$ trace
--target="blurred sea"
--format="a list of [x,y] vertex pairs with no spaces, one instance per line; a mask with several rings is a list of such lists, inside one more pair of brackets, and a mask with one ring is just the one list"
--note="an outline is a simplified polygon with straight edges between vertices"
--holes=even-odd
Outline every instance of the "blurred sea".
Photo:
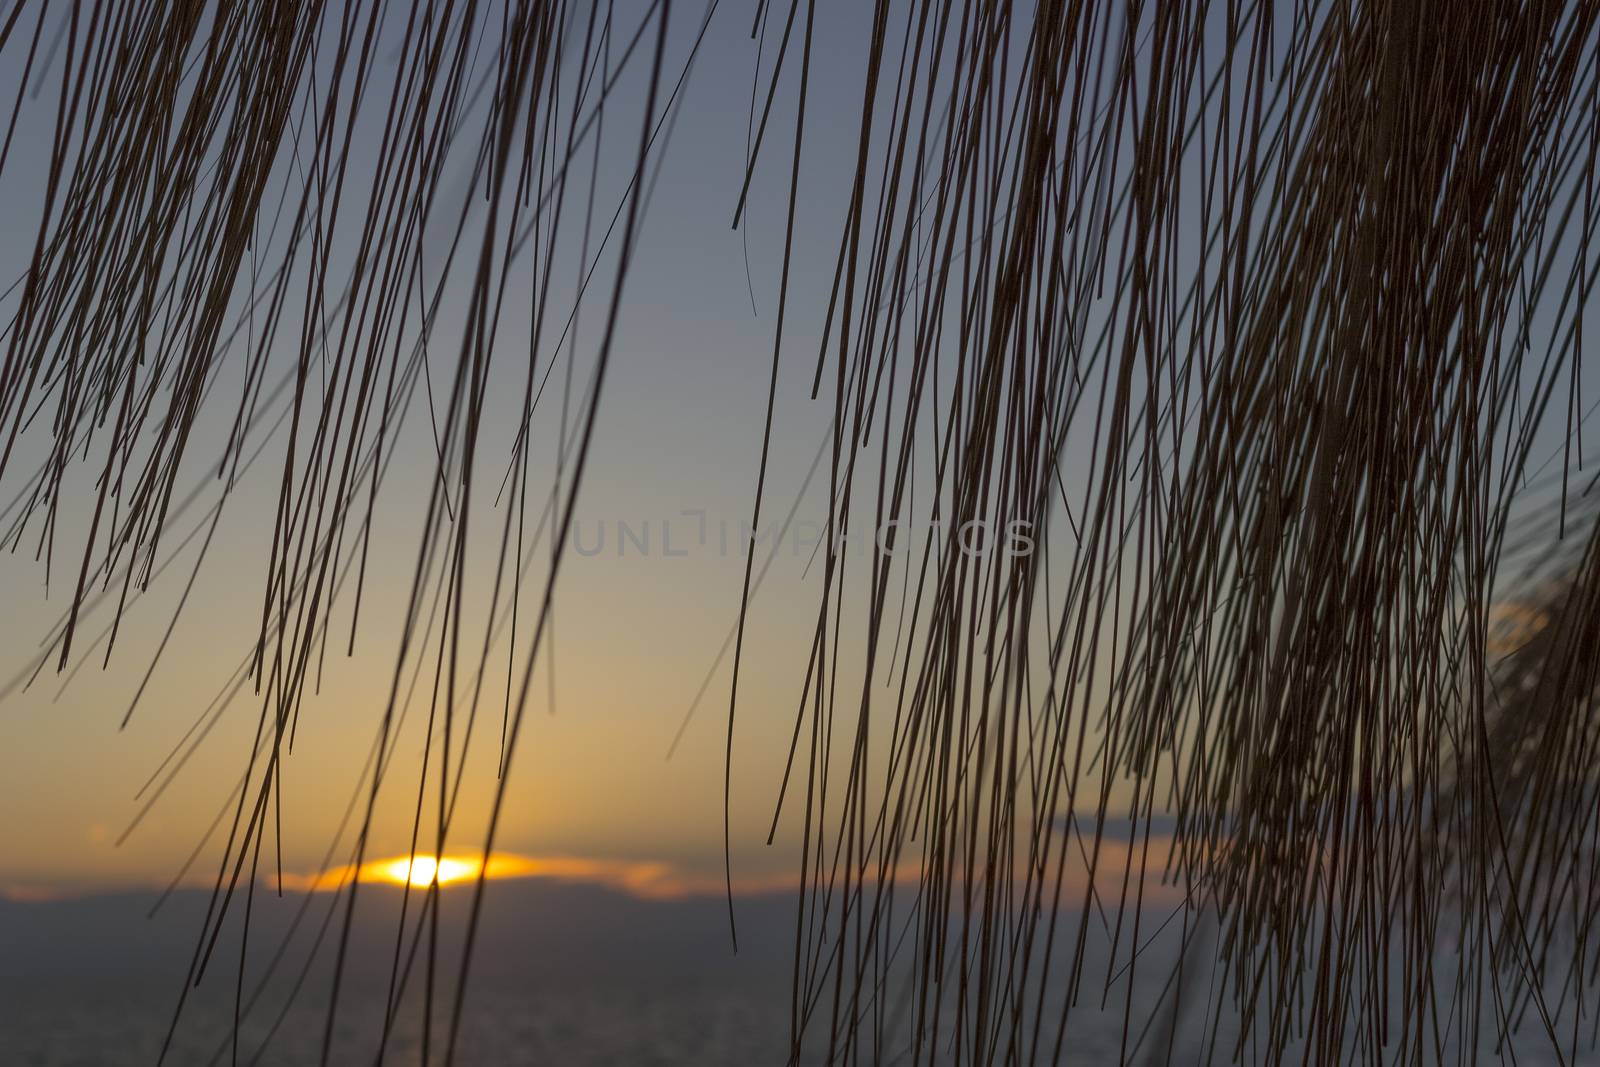
[[[773,996],[735,989],[691,986],[659,989],[550,988],[517,992],[475,988],[468,997],[457,1061],[464,1064],[649,1065],[741,1065],[782,1062],[788,1010]],[[178,991],[169,983],[160,989],[89,983],[29,985],[10,981],[0,984],[7,1035],[0,1062],[35,1067],[146,1067],[157,1062]],[[293,1066],[318,1063],[326,1016],[326,1000],[312,998],[290,1011],[262,1051],[270,1019],[248,1022],[242,1029],[238,1063]],[[167,1061],[176,1065],[232,1064],[231,1004],[207,1003],[187,1011]],[[343,1001],[330,1059],[337,1064],[372,1061],[381,1017],[382,994],[349,994]],[[411,1012],[399,1021],[384,1062],[402,1067],[423,1063],[420,1020]],[[441,1062],[442,1034],[434,1033],[432,1062]],[[436,1014],[441,1031],[449,1021],[442,1010]]]
[[[634,1065],[733,1067],[787,1063],[794,905],[786,895],[740,899],[740,954],[729,951],[724,900],[644,901],[591,887],[531,884],[495,890],[472,969],[455,1062],[463,1067]],[[206,894],[181,894],[152,921],[150,894],[36,903],[0,900],[0,1067],[146,1067],[159,1061],[204,914]],[[190,990],[165,1063],[178,1067],[240,1064],[289,1067],[318,1064],[327,1020],[331,951],[312,952],[317,931],[335,899],[326,895],[261,900],[251,929],[237,1057],[231,1037],[238,970],[237,928],[226,929],[201,984]],[[1124,1046],[1123,1004],[1142,1022],[1163,998],[1173,945],[1147,944],[1129,990],[1125,978],[1114,983],[1102,1011],[1100,992],[1109,971],[1104,945],[1089,945],[1082,993],[1070,1016],[1059,1062],[1075,1067],[1117,1064]],[[332,1037],[330,1063],[371,1065],[379,1044],[395,945],[398,893],[371,895],[371,911],[352,933],[350,962]],[[442,936],[432,1029],[424,1035],[425,951],[410,974],[383,1061],[397,1067],[430,1063],[439,1063],[460,958]],[[1598,1064],[1587,1020],[1574,1053],[1571,1019],[1559,1023],[1568,1055],[1556,1056],[1532,1011],[1526,1011],[1513,1049],[1484,1044],[1463,1058],[1451,1047],[1444,1063]],[[1208,1063],[1203,1035],[1206,967],[1192,971],[1190,1006],[1171,1041],[1172,1064]],[[863,1004],[863,1031],[904,1035],[905,1004]],[[905,1045],[873,1049],[868,1038],[861,1046],[861,1063],[911,1063]],[[1212,1063],[1228,1063],[1239,1031],[1225,1012]],[[459,920],[463,895],[446,901],[439,927],[445,932]],[[1051,1049],[1060,1007],[1046,1008],[1041,1049]],[[1153,1032],[1136,1062],[1167,1062],[1144,1054],[1167,1047],[1163,1033]],[[1392,1062],[1392,1057],[1361,1048],[1353,1062]],[[1446,1033],[1463,1031],[1446,1004],[1439,1019]],[[817,1007],[813,1032],[824,1033],[831,1004]],[[1246,1040],[1239,1061],[1262,1062],[1258,1047]],[[801,1063],[820,1063],[825,1049],[809,1048]],[[1291,1048],[1282,1063],[1300,1063],[1304,1055]],[[948,1015],[940,1028],[945,1042],[952,1036]],[[1399,1011],[1390,1012],[1391,1029],[1402,1025]],[[933,1062],[952,1060],[945,1046]]]
[[[468,997],[457,1063],[489,1067],[541,1064],[587,1067],[603,1065],[738,1067],[786,1062],[788,1025],[787,989],[746,989],[692,983],[654,988],[545,988],[514,993],[498,989],[473,989]],[[31,985],[10,981],[0,983],[0,1019],[10,1023],[0,1063],[29,1067],[147,1067],[157,1062],[176,996],[176,988],[134,988],[80,983]],[[266,1021],[243,1026],[237,1063],[297,1067],[318,1064],[326,1013],[326,1001],[312,1000],[290,1012],[263,1050]],[[187,1012],[166,1062],[182,1066],[232,1063],[231,1005],[209,1004]],[[372,1063],[382,996],[365,992],[345,999],[335,1034],[331,1063]],[[1063,1062],[1075,1067],[1116,1063],[1121,1039],[1120,1016],[1074,1011]],[[423,1064],[420,1021],[413,1015],[401,1020],[383,1063],[399,1067]],[[437,1031],[430,1062],[442,1062]],[[884,1062],[895,1062],[893,1050],[886,1050]]]

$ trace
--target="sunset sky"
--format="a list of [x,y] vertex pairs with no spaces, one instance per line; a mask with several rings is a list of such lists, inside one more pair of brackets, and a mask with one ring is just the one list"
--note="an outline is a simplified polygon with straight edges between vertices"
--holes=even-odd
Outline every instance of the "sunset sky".
[[[757,48],[741,19],[712,18],[667,123],[666,151],[653,162],[642,229],[550,631],[530,688],[528,727],[516,752],[496,851],[616,881],[637,865],[672,886],[713,892],[722,880],[722,811],[731,636],[745,566],[740,537],[754,498],[783,247],[791,124],[785,116],[755,175],[741,230],[731,228],[752,123],[759,123]],[[63,616],[81,556],[97,467],[90,461],[69,468],[55,526],[35,515],[0,562],[0,802],[0,893],[39,897],[137,886],[211,882],[249,751],[261,700],[233,685],[258,633],[283,443],[282,403],[264,414],[259,458],[230,494],[193,594],[166,638],[218,493],[206,459],[221,451],[234,401],[205,407],[174,498],[199,488],[192,507],[173,518],[158,557],[173,564],[129,602],[108,666],[100,643],[117,597],[104,597],[86,617],[67,672],[41,661],[40,646]],[[790,292],[763,528],[769,534],[794,517],[751,603],[734,747],[730,836],[736,889],[784,885],[795,873],[798,804],[792,794],[772,846],[766,844],[796,717],[816,609],[832,397],[810,393],[856,150],[869,13],[864,4],[819,4]],[[307,882],[349,862],[353,828],[334,836],[353,798],[357,823],[366,798],[362,777],[385,706],[436,460],[426,390],[413,390],[376,512],[353,655],[348,657],[355,582],[344,585],[283,773],[281,849],[285,878]],[[551,325],[531,355],[544,390],[534,415],[519,642],[523,649],[549,559],[549,532],[533,537],[561,449],[561,403],[578,404],[587,387],[610,287],[584,301],[562,358],[555,358]],[[437,627],[406,662],[401,691],[411,694],[365,856],[375,860],[408,852],[438,643]],[[478,481],[497,494],[510,466],[532,337],[526,296],[513,293],[501,315]],[[469,761],[446,854],[480,851],[498,763],[509,664],[503,630],[489,655]],[[640,64],[625,68],[600,141],[593,233],[602,233],[628,182],[637,143]],[[52,125],[49,86],[37,72],[15,134],[22,151],[5,171],[0,194],[9,205],[42,205]],[[501,523],[515,494],[508,489],[474,526],[459,694],[465,711],[480,648]],[[464,284],[446,287],[429,347],[430,389],[448,380],[462,334]],[[43,417],[21,438],[0,499],[0,529],[9,530],[50,435]],[[38,214],[18,207],[0,214],[0,277],[22,274],[37,236]],[[470,152],[456,151],[446,165],[444,219],[466,207],[468,240],[481,233],[484,212],[467,201]],[[357,125],[346,201],[359,205],[376,161],[379,111]],[[567,223],[556,249],[553,307],[565,311],[576,283],[580,227]],[[682,9],[672,24],[664,67],[670,89],[697,41],[702,13]],[[1068,447],[1060,471],[1074,493],[1086,482],[1091,449]],[[293,330],[280,332],[268,373],[287,375],[295,358]],[[424,261],[443,265],[450,236],[442,223],[423,238]],[[214,377],[222,395],[243,388],[236,358]],[[520,260],[510,288],[530,292],[537,274]],[[20,81],[19,51],[0,64],[0,85]],[[1552,453],[1560,430],[1551,419],[1535,452]],[[860,627],[860,602],[843,611],[843,634]],[[431,853],[429,793],[418,850]],[[870,502],[872,470],[863,470],[854,498]],[[1070,550],[1068,527],[1057,522],[1050,546]],[[862,650],[845,641],[838,652],[846,671]]]
[[[603,881],[634,864],[669,873],[668,884],[711,891],[722,882],[722,785],[730,658],[722,657],[692,718],[686,718],[735,625],[745,558],[738,540],[753,501],[782,250],[789,146],[768,153],[756,175],[742,231],[729,227],[742,176],[756,50],[739,19],[713,19],[671,121],[671,138],[648,204],[565,571],[556,592],[555,625],[532,684],[529,726],[516,754],[497,852],[594,866]],[[111,619],[112,596],[87,618],[67,673],[38,667],[40,643],[61,618],[82,549],[95,465],[69,470],[48,569],[34,518],[0,570],[0,806],[0,891],[35,896],[165,884],[206,839],[184,881],[211,882],[261,705],[247,688],[214,714],[259,633],[266,555],[283,456],[281,428],[231,495],[192,595],[142,693],[206,531],[217,484],[200,465],[225,439],[232,400],[203,422],[179,476],[180,495],[201,485],[196,504],[174,521],[159,554],[174,565],[129,605],[108,667],[98,638]],[[740,690],[731,817],[736,888],[782,885],[795,871],[795,820],[786,817],[771,848],[766,844],[804,676],[821,564],[814,550],[826,512],[825,471],[801,493],[829,431],[830,398],[809,399],[818,337],[854,158],[867,23],[862,5],[825,5],[820,14],[791,292],[764,529],[796,517],[752,603]],[[379,503],[353,656],[349,657],[353,581],[336,600],[317,692],[308,692],[284,769],[282,859],[286,878],[316,878],[372,748],[389,686],[435,458],[425,391],[416,390]],[[446,852],[478,850],[495,777],[508,668],[503,635],[490,656],[468,770]],[[378,807],[369,859],[408,851],[433,662],[421,674]],[[508,471],[532,330],[516,299],[502,316],[482,478],[497,487]],[[640,114],[627,102],[607,112],[595,213],[603,226],[627,178]],[[464,662],[476,666],[500,523],[511,494],[475,528]],[[548,497],[565,364],[559,363],[533,423],[537,469],[529,481],[529,527]],[[38,218],[16,209],[0,217],[0,270],[12,277],[26,269]],[[446,296],[430,345],[431,388],[446,380],[460,333],[461,303]],[[605,305],[599,297],[585,303],[577,322],[572,402],[584,391]],[[6,170],[2,194],[13,205],[41,201],[46,158],[43,152]],[[680,13],[670,37],[666,69],[680,70],[701,25],[699,14]],[[523,586],[519,644],[542,586],[550,539],[542,538]],[[43,103],[22,109],[19,144],[48,140],[55,116]],[[30,473],[47,435],[24,436],[13,471]],[[359,190],[361,147],[375,153],[374,129],[359,127],[350,180]],[[283,331],[273,367],[292,368],[292,332]],[[214,386],[226,394],[242,387],[229,363]],[[354,832],[347,827],[329,867],[346,862]],[[447,236],[425,239],[425,255],[443,261]],[[534,356],[539,375],[551,364],[548,336]],[[142,694],[125,730],[118,727],[135,693]],[[458,197],[470,159],[456,159]],[[171,752],[193,752],[172,774]]]
[[[662,521],[673,523],[674,553],[698,521],[681,511],[703,509],[712,523],[748,521],[770,348],[782,185],[758,183],[749,237],[751,270],[764,316],[751,314],[740,235],[728,227],[742,171],[754,49],[732,19],[714,21],[689,80],[631,282],[577,532],[590,545],[603,528],[612,542],[590,559],[574,555],[558,592],[552,704],[546,658],[532,699],[534,715],[515,765],[501,847],[517,853],[667,863],[698,879],[721,874],[721,785],[728,670],[722,670],[670,763],[667,750],[735,615],[743,556],[702,550],[668,558],[659,542]],[[0,804],[11,814],[0,833],[0,888],[46,892],[164,883],[175,873],[233,790],[246,760],[259,703],[242,693],[128,840],[115,843],[141,809],[140,788],[230,678],[258,633],[267,537],[281,461],[281,432],[229,502],[197,587],[127,729],[117,728],[168,623],[202,536],[127,614],[109,670],[101,670],[103,650],[69,681],[50,667],[0,707]],[[320,692],[302,708],[295,753],[285,766],[283,864],[301,874],[317,870],[379,725],[420,530],[420,506],[435,468],[423,399],[416,401],[380,509],[354,658],[339,654],[350,633],[350,597],[339,602]],[[798,682],[780,630],[797,579],[760,596],[740,741],[735,818],[741,873],[769,878],[792,861],[762,846]],[[79,499],[67,499],[49,591],[31,540],[0,566],[0,659],[6,680],[35,666],[35,647],[60,615],[84,533]],[[465,850],[477,845],[497,757],[507,666],[503,652],[493,657],[458,840]],[[497,347],[513,402],[489,437],[505,450],[483,464],[505,473],[529,335],[527,316],[507,313]],[[783,428],[785,483],[793,494],[824,429],[796,389]],[[425,682],[399,745],[392,790],[414,792],[427,706]],[[14,277],[26,266],[37,219],[22,210],[4,213],[3,271]],[[371,856],[406,851],[410,805],[384,802]],[[828,156],[850,151],[848,123],[815,130],[815,182],[840,181]],[[619,105],[605,148],[623,171],[639,117]],[[657,528],[650,556],[616,557],[617,522]],[[55,115],[43,105],[24,109],[20,139],[48,138]],[[8,204],[38,203],[43,185],[6,172]],[[437,329],[436,381],[446,377],[458,326]],[[678,19],[672,47],[682,65],[699,19]],[[543,444],[553,442],[554,403],[536,413]],[[163,557],[198,521],[198,508],[178,523]],[[578,346],[592,350],[599,328],[579,321]],[[472,581],[493,571],[493,543],[487,542]],[[819,221],[814,255],[824,256],[832,232]],[[184,489],[205,479],[198,466],[179,476]],[[530,599],[542,588],[542,562],[527,583]],[[860,35],[840,31],[835,45],[846,53]],[[190,878],[208,882],[213,865],[201,862]],[[791,364],[797,384],[808,372],[798,358]],[[219,446],[193,448],[196,463]],[[584,309],[598,321],[604,303]]]

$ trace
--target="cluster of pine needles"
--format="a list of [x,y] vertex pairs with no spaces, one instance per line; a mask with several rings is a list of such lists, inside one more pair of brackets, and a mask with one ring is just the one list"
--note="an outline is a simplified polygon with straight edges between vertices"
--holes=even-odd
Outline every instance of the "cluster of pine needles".
[[[822,455],[829,521],[810,580],[817,610],[780,801],[802,828],[789,1048],[834,1063],[1060,1063],[1081,1002],[1123,999],[1123,1061],[1466,1062],[1517,1037],[1573,1063],[1594,1048],[1599,964],[1600,546],[1584,459],[1584,377],[1600,203],[1600,3],[1241,0],[1153,3],[875,0],[863,70],[841,73],[821,40],[830,7],[812,0],[641,1],[389,0],[54,4],[16,0],[0,13],[0,52],[13,95],[0,166],[39,170],[30,261],[9,291],[0,356],[0,536],[68,593],[42,654],[5,691],[112,656],[123,612],[163,580],[189,597],[231,492],[248,483],[275,500],[256,642],[154,780],[152,803],[228,706],[254,700],[256,745],[216,826],[223,854],[184,990],[204,976],[227,917],[250,910],[305,692],[355,639],[369,554],[380,500],[413,397],[426,395],[435,461],[393,673],[340,857],[360,867],[399,725],[420,675],[435,690],[412,842],[443,853],[473,737],[498,727],[503,754],[485,852],[492,850],[592,446],[641,226],[690,73],[714,21],[748,22],[754,75],[733,226],[745,226],[755,182],[778,183],[785,233],[752,527],[784,512],[769,476],[781,368],[800,360],[832,422]],[[827,306],[802,306],[790,287],[815,82],[848,74],[861,85],[858,154],[838,222]],[[400,920],[385,1043],[407,980],[450,1002],[448,1027],[424,1033],[425,1055],[453,1060],[482,898],[480,881],[456,982],[435,975],[436,886]],[[728,681],[727,761],[737,760],[748,603],[765,569],[750,544]],[[323,1055],[330,1049],[359,884],[350,882],[322,929],[335,960]],[[1031,524],[1039,551],[973,556],[957,542],[970,522]],[[489,396],[519,395],[522,427],[510,456],[482,456]],[[846,554],[860,524],[931,530],[907,553]],[[529,317],[530,349],[495,344],[502,317]],[[1156,1003],[1133,996],[1137,970],[1171,967]],[[229,426],[221,456],[193,450],[206,419]],[[505,677],[505,707],[478,716],[489,673]],[[25,147],[15,132],[31,110],[54,137]],[[1109,936],[1118,973],[1089,964],[1089,942]],[[1160,963],[1141,950],[1164,930],[1182,947]],[[492,530],[498,559],[468,549],[473,524]],[[493,593],[469,598],[468,573],[493,566]],[[257,1004],[240,962],[239,1013]],[[798,351],[794,323],[821,324]]]

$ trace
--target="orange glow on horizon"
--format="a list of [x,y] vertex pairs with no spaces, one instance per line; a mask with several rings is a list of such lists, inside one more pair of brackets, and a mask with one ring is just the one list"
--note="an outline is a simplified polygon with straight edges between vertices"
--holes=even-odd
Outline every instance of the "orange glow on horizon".
[[[481,853],[448,854],[441,858],[420,851],[413,860],[404,854],[362,863],[359,881],[427,890],[436,882],[443,889],[478,881],[533,878],[593,884],[645,899],[674,899],[690,896],[722,893],[724,888],[721,878],[688,874],[668,863],[648,860],[599,859],[568,856],[534,856],[504,852],[491,852],[486,861]],[[335,891],[348,886],[353,868],[346,864],[317,873],[283,875],[281,888],[292,891]],[[749,881],[735,887],[739,892],[768,892],[790,888],[794,884],[788,877]]]

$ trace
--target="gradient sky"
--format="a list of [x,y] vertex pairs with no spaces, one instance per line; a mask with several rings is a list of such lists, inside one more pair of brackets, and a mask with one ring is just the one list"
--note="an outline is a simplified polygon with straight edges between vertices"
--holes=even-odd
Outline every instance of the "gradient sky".
[[[723,10],[711,21],[675,113],[627,286],[576,529],[556,596],[555,627],[533,681],[528,727],[516,755],[498,850],[605,864],[664,863],[687,885],[720,882],[728,662],[722,662],[671,760],[667,751],[736,620],[745,559],[736,539],[754,498],[784,236],[795,70],[788,71],[741,231],[730,226],[741,183],[758,57],[763,93],[776,42],[759,51],[743,19]],[[102,671],[104,611],[89,618],[67,675],[47,670],[0,702],[0,891],[45,894],[164,883],[180,869],[232,794],[246,761],[260,704],[247,693],[229,705],[157,802],[140,792],[230,679],[257,635],[282,448],[281,432],[230,498],[196,589],[126,729],[117,728],[166,630],[201,539],[180,548],[175,565],[129,608],[111,663]],[[302,707],[294,750],[284,765],[283,857],[286,873],[314,877],[357,782],[382,714],[436,459],[425,395],[416,393],[378,509],[354,655],[346,659],[352,597],[340,596],[319,689]],[[867,4],[818,4],[815,53],[767,513],[818,522],[826,515],[825,483],[800,492],[829,427],[832,399],[810,400],[810,387],[854,165],[870,14]],[[780,883],[795,867],[793,820],[765,845],[801,689],[819,588],[803,525],[791,532],[753,603],[741,682],[731,813],[735,876],[743,886]],[[82,548],[94,463],[70,471],[47,584],[37,519],[0,566],[0,688],[32,671],[40,642],[63,613]],[[539,374],[552,363],[550,336],[533,346],[527,310],[533,267],[521,263],[499,329],[480,477],[497,486],[510,461],[530,348]],[[491,659],[455,841],[465,852],[479,848],[497,762],[507,663],[502,642]],[[385,787],[369,857],[406,851],[423,746],[429,672],[425,669]],[[48,152],[20,152],[0,179],[0,280],[24,271],[37,233]],[[608,112],[595,186],[600,230],[629,180],[641,118],[634,66]],[[206,481],[243,378],[235,351],[215,377],[223,402],[204,416],[179,477],[180,492]],[[565,363],[560,362],[532,428],[537,468],[530,477],[530,514],[543,504],[554,462]],[[466,282],[448,289],[428,352],[433,384],[448,380],[461,338]],[[468,587],[481,626],[503,506],[479,510]],[[51,70],[30,81],[16,136],[19,146],[48,146],[54,121]],[[585,302],[574,330],[573,403],[589,381],[609,285]],[[44,454],[49,420],[39,420],[0,482],[0,509],[8,505]],[[704,9],[678,4],[667,50],[666,85],[672,85],[698,34]],[[347,202],[363,204],[382,110],[357,130]],[[577,278],[577,225],[565,222],[552,305],[564,314]],[[444,217],[470,195],[470,144],[446,168]],[[175,523],[160,558],[179,547],[216,495],[211,481],[196,509]],[[221,836],[213,836],[187,878],[206,883],[214,874]],[[0,54],[0,89],[9,94],[21,81],[20,51]],[[442,264],[449,237],[442,225],[423,242],[430,270]],[[294,363],[293,330],[282,330],[271,364],[277,374]],[[1087,477],[1085,449],[1064,457],[1068,484]],[[522,586],[530,602],[544,588],[542,562]],[[620,547],[620,523],[650,548]]]
[[[728,663],[722,664],[670,762],[669,747],[736,618],[744,560],[736,539],[754,496],[782,248],[792,116],[781,113],[752,189],[745,232],[729,227],[742,176],[757,50],[740,18],[713,18],[680,103],[630,275],[575,538],[558,590],[552,653],[541,660],[497,849],[532,855],[665,864],[695,884],[720,882]],[[58,677],[51,666],[0,704],[0,889],[35,894],[163,883],[179,870],[239,781],[261,704],[246,693],[229,706],[163,795],[145,812],[141,789],[229,680],[256,635],[282,448],[281,433],[232,496],[192,598],[126,729],[117,726],[159,645],[201,540],[197,537],[128,613],[109,666],[79,638],[83,670]],[[284,767],[283,860],[287,872],[315,873],[352,792],[381,717],[435,460],[422,398],[409,410],[394,471],[380,501],[354,656],[340,654],[350,628],[350,596],[340,599],[319,691],[302,708],[295,748]],[[769,515],[793,506],[828,427],[832,401],[808,396],[854,159],[869,22],[865,5],[820,5],[786,347],[775,425]],[[764,845],[803,677],[817,595],[808,544],[817,526],[794,530],[753,604],[741,691],[732,809],[735,873],[742,884],[769,884],[793,870],[793,827]],[[34,522],[20,550],[0,560],[0,686],[33,668],[39,642],[63,611],[82,544],[93,464],[71,471],[48,589]],[[525,304],[514,301],[500,323],[485,469],[508,467],[530,340]],[[479,847],[498,751],[507,660],[493,655],[463,808],[452,837],[465,851]],[[423,741],[429,671],[425,671],[386,789],[369,857],[405,852]],[[38,225],[43,153],[7,170],[0,193],[13,208],[0,219],[0,273],[13,278],[25,269]],[[632,93],[607,114],[596,217],[607,220],[629,172],[640,115]],[[447,380],[460,332],[461,301],[445,299],[429,356],[433,385]],[[608,293],[585,302],[577,328],[574,401],[587,380]],[[201,483],[233,411],[228,397],[187,456],[180,487]],[[482,615],[502,510],[476,528],[481,542],[469,584]],[[22,110],[19,139],[48,145],[54,117],[48,71],[40,95]],[[666,59],[669,84],[690,50],[702,13],[679,5]],[[535,448],[548,465],[559,419],[553,399],[535,413]],[[8,504],[47,440],[35,433],[0,487]],[[361,191],[377,144],[372,128],[359,131],[350,180]],[[212,482],[200,507],[172,527],[162,558],[199,522],[214,495]],[[801,520],[826,517],[825,478],[800,501]],[[211,879],[225,825],[187,877]],[[241,387],[235,352],[216,385],[223,394]],[[20,80],[20,56],[8,53],[0,77],[8,92]],[[459,159],[445,189],[463,198],[469,160]],[[282,331],[274,367],[291,366],[293,330]],[[542,588],[542,565],[533,569],[522,594],[531,601]],[[620,523],[651,546],[619,548]],[[535,355],[540,372],[552,357],[548,337]],[[442,260],[444,238],[434,237],[424,256]],[[97,636],[109,617],[100,613],[83,630]],[[576,274],[576,259],[556,267],[558,280]],[[793,109],[792,79],[776,107]]]

